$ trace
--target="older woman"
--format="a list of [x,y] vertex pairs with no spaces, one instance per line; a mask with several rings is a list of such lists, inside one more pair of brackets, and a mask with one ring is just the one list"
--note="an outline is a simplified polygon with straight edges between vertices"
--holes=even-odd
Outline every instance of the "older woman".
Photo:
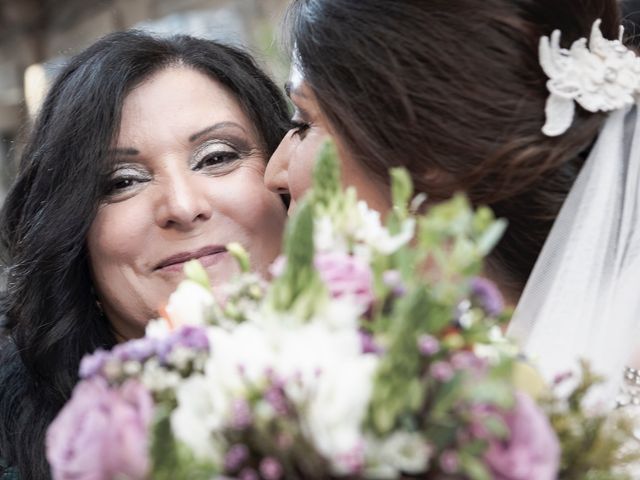
[[205,266],[214,284],[228,279],[236,267],[224,246],[232,241],[241,243],[249,252],[256,270],[264,271],[278,252],[286,209],[281,198],[265,188],[262,180],[266,161],[281,140],[287,125],[287,107],[280,93],[246,53],[213,42],[186,37],[160,40],[138,32],[110,34],[73,59],[57,79],[46,99],[22,159],[18,177],[3,207],[0,225],[7,272],[7,289],[4,296],[4,328],[0,354],[0,455],[26,479],[43,479],[49,476],[43,450],[45,428],[71,394],[81,356],[99,347],[110,347],[119,341],[141,335],[146,321],[154,316],[180,279],[184,262],[196,258]]

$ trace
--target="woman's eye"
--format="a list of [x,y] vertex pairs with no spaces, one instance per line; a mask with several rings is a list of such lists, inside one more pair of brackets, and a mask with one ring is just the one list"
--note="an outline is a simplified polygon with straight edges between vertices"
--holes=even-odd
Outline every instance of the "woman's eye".
[[197,162],[193,170],[200,170],[207,167],[214,167],[218,166],[225,165],[238,159],[239,157],[239,153],[232,151],[219,151],[206,154],[199,160]]
[[310,124],[308,123],[296,121],[294,121],[296,120],[292,121],[292,126],[291,130],[293,131],[293,135],[298,136],[302,139],[306,136],[306,132],[310,129]]
[[148,178],[138,173],[129,171],[125,172],[113,174],[106,185],[106,196],[117,196],[130,190],[147,181],[148,181]]

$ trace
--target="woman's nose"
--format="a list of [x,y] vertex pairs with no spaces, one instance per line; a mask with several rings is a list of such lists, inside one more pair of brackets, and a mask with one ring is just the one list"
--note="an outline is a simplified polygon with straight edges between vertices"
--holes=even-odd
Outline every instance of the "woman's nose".
[[267,188],[277,193],[284,194],[289,193],[288,173],[291,141],[292,132],[289,132],[283,139],[278,147],[271,157],[266,167],[264,181]]
[[160,190],[159,199],[156,205],[156,212],[157,224],[162,228],[174,228],[185,231],[195,228],[198,224],[211,218],[213,208],[210,196],[213,192],[208,192],[200,178],[193,172],[174,172],[165,181],[157,186]]

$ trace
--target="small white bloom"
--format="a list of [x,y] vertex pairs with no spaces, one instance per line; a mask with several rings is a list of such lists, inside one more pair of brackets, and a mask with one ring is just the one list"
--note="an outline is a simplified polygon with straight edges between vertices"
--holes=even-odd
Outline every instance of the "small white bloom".
[[433,453],[433,449],[420,434],[399,431],[394,433],[379,443],[376,453],[381,462],[393,467],[397,470],[412,474],[418,474],[426,471]]
[[184,370],[196,357],[199,353],[192,349],[182,346],[178,346],[173,348],[167,359],[169,364],[170,364],[179,370]]
[[373,250],[385,255],[390,255],[409,242],[414,237],[416,224],[414,218],[407,219],[401,226],[401,230],[398,234],[392,235],[386,227],[382,223],[380,213],[369,208],[365,201],[360,201],[357,205],[358,211],[361,217],[361,222],[355,233],[356,239],[369,245]]
[[170,326],[167,321],[163,318],[160,318],[149,321],[145,329],[145,336],[152,339],[162,339],[167,337],[171,332]]
[[323,252],[327,251],[336,252],[348,252],[348,247],[346,239],[335,227],[334,220],[330,216],[326,215],[315,219],[314,224],[314,243],[316,252]]
[[321,372],[316,381],[316,391],[308,407],[308,413],[306,417],[310,437],[320,452],[328,458],[335,474],[351,473],[343,463],[343,458],[355,450],[362,444],[363,438],[362,425],[365,419],[373,388],[373,381],[378,362],[377,356],[360,354],[349,358],[340,358],[340,363]]
[[208,290],[198,283],[191,280],[186,280],[181,282],[176,291],[170,295],[168,304],[166,308],[166,312],[174,326],[189,325],[205,325],[211,317],[215,303],[212,292]]
[[212,462],[219,464],[223,457],[223,446],[220,442],[217,433],[223,428],[226,415],[231,405],[225,396],[220,394],[207,378],[201,375],[194,375],[180,384],[176,391],[177,407],[172,413],[170,419],[171,427],[176,439],[188,447],[197,459]]
[[158,360],[154,358],[145,363],[140,378],[141,382],[150,390],[154,392],[158,392],[175,389],[181,383],[182,379],[178,373],[167,369],[163,367],[159,364]]

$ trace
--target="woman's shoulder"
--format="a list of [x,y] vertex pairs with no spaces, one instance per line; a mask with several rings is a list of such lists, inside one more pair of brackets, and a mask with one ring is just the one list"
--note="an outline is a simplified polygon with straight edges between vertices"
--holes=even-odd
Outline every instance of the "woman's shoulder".
[[19,480],[19,477],[17,471],[9,466],[4,459],[0,457],[0,480]]
[[20,417],[20,402],[24,400],[24,390],[26,383],[25,372],[20,356],[14,343],[8,335],[0,335],[0,385],[3,385],[0,389],[0,480],[19,480],[18,471],[8,463],[14,454],[12,440],[17,427],[16,419]]

